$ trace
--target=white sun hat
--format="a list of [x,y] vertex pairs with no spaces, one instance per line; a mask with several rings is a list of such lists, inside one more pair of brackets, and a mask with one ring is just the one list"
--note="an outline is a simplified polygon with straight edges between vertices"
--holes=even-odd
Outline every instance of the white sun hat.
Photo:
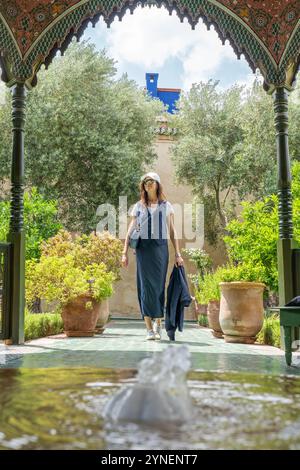
[[149,172],[145,174],[141,177],[141,181],[145,181],[143,180],[147,178],[145,177],[147,177],[151,178],[159,183],[160,183],[160,178],[158,174],[154,172]]

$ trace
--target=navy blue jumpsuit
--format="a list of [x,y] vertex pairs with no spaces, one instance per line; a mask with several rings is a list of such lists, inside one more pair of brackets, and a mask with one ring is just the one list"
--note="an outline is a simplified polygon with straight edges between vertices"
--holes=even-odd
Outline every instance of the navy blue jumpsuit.
[[[152,214],[152,218],[150,212],[147,207],[147,213],[141,217],[141,237],[138,245],[136,249],[136,257],[137,269],[136,274],[138,299],[142,317],[147,316],[151,318],[160,318],[164,317],[165,303],[165,285],[169,259],[167,231],[166,201],[159,201],[157,207]],[[137,216],[141,216],[140,210]]]

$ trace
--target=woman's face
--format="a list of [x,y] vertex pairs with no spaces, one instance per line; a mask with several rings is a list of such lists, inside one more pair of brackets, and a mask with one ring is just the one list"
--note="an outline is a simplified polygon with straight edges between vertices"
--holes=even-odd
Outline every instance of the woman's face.
[[157,182],[151,178],[146,178],[144,181],[144,187],[147,193],[151,192],[152,193],[156,191],[157,187]]

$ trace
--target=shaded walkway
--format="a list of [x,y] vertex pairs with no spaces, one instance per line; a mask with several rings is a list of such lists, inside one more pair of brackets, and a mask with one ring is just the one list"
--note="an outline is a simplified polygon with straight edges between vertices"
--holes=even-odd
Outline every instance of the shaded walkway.
[[287,367],[285,363],[284,352],[274,347],[262,345],[228,344],[223,340],[214,338],[208,328],[199,328],[196,323],[187,323],[183,332],[176,335],[176,343],[170,343],[164,329],[162,341],[145,341],[145,326],[141,321],[123,320],[112,320],[103,334],[90,338],[67,338],[63,335],[35,340],[28,342],[23,346],[10,346],[0,345],[0,368],[20,368],[75,367],[136,368],[139,361],[155,352],[159,352],[171,344],[175,347],[185,344],[189,347],[192,358],[192,368],[207,371],[217,370],[224,371],[239,371],[269,374],[283,374],[300,375],[300,356],[297,352],[293,354],[294,367]]

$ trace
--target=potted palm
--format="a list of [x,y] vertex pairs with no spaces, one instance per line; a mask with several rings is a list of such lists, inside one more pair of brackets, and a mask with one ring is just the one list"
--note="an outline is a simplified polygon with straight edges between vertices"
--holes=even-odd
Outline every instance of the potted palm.
[[236,266],[232,265],[228,265],[220,270],[220,276],[221,280],[220,285],[221,296],[220,305],[220,325],[223,331],[226,342],[245,343],[254,343],[257,335],[263,326],[264,309],[263,302],[263,295],[265,287],[266,271],[264,266],[260,264],[254,265],[243,263]]

